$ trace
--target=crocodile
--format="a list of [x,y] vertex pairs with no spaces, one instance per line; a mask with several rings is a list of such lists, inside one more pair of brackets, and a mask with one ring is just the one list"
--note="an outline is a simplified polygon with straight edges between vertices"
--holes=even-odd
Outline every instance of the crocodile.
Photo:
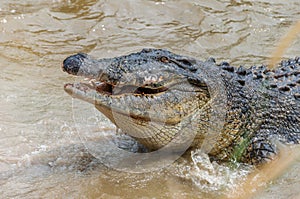
[[65,84],[64,90],[73,97],[91,103],[122,131],[135,139],[150,151],[158,150],[172,143],[171,147],[189,144],[189,148],[200,148],[205,145],[212,161],[225,162],[233,161],[257,165],[268,162],[278,157],[281,147],[287,145],[299,144],[300,140],[300,58],[283,60],[273,69],[265,65],[255,65],[247,68],[243,66],[234,67],[227,62],[217,63],[214,58],[209,58],[205,61],[201,61],[188,56],[179,55],[164,49],[143,49],[139,52],[113,58],[96,59],[84,53],[80,53],[69,56],[63,61],[62,70],[72,75],[88,78],[91,82],[69,83]]

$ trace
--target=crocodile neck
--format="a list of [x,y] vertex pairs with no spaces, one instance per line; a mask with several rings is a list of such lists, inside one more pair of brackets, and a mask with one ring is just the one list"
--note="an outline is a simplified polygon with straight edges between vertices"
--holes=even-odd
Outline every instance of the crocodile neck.
[[222,63],[219,67],[222,72],[223,81],[226,86],[227,99],[228,103],[227,106],[226,121],[223,129],[219,135],[216,143],[210,153],[215,158],[226,161],[230,159],[235,161],[248,162],[254,164],[271,159],[274,154],[277,153],[277,148],[274,143],[277,141],[288,144],[298,144],[300,139],[300,116],[299,92],[300,74],[299,59],[297,59],[282,62],[276,70],[269,70],[266,66],[252,67],[248,69],[244,69],[243,67],[235,68],[226,63]]

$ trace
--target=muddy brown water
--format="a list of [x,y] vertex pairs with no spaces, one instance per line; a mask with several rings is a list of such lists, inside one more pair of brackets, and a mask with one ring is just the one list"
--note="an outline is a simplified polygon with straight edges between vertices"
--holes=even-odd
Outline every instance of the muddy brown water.
[[[217,62],[228,61],[237,66],[241,65],[250,66],[254,64],[266,63],[279,40],[288,31],[289,27],[300,19],[299,0],[283,1],[276,0],[268,1],[180,1],[104,0],[100,1],[92,0],[11,0],[0,2],[0,170],[0,198],[211,198],[230,197],[237,192],[236,187],[247,179],[247,175],[252,172],[253,168],[241,165],[235,170],[223,165],[211,164],[205,155],[196,153],[191,163],[180,161],[160,170],[144,173],[123,172],[109,167],[91,157],[85,148],[82,139],[78,134],[83,129],[87,132],[104,132],[110,138],[116,130],[112,124],[88,105],[84,109],[89,112],[81,112],[77,107],[85,107],[79,102],[70,98],[63,90],[64,83],[79,80],[63,73],[59,67],[66,56],[79,52],[88,53],[97,58],[117,56],[137,51],[145,47],[165,48],[177,53],[191,56],[199,59],[216,58]],[[265,181],[258,186],[265,190],[254,198],[299,198],[300,170],[300,162],[299,157],[282,173],[274,179]],[[299,56],[299,38],[284,55],[285,58]]]

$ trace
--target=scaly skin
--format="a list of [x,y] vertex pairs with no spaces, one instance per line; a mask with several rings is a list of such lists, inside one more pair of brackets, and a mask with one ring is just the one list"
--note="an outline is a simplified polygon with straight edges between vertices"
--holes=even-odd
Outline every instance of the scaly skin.
[[[92,84],[84,83],[65,84],[65,91],[74,97],[81,99],[93,104],[119,128],[151,150],[155,150],[171,145],[174,149],[191,141],[191,147],[203,147],[206,143],[211,159],[219,161],[236,161],[254,164],[265,162],[273,159],[278,152],[278,143],[298,144],[300,140],[300,58],[293,59],[281,62],[276,70],[270,70],[266,66],[252,67],[246,70],[242,67],[236,68],[226,63],[216,64],[213,58],[203,62],[189,57],[177,55],[165,50],[157,49],[145,49],[140,52],[115,58],[95,60],[84,54],[78,54],[68,57],[63,63],[63,70],[71,74],[95,79]],[[222,128],[216,127],[218,123]],[[220,116],[219,120],[216,116]]]

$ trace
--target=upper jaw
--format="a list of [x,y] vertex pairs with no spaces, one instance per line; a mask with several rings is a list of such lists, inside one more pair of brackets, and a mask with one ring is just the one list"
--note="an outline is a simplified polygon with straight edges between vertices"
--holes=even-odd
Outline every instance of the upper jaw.
[[70,74],[87,78],[90,81],[77,84],[66,84],[65,89],[67,93],[76,93],[76,90],[85,92],[89,89],[102,95],[108,95],[111,97],[119,96],[123,94],[144,95],[151,95],[161,93],[167,90],[174,85],[186,80],[186,78],[169,71],[170,69],[159,68],[160,70],[153,75],[153,70],[150,74],[144,71],[145,67],[138,68],[135,72],[141,75],[140,77],[128,73],[125,76],[122,71],[122,67],[116,69],[112,72],[110,66],[114,66],[113,59],[106,59],[96,60],[87,55],[82,53],[78,53],[67,58],[63,61],[62,70]]

